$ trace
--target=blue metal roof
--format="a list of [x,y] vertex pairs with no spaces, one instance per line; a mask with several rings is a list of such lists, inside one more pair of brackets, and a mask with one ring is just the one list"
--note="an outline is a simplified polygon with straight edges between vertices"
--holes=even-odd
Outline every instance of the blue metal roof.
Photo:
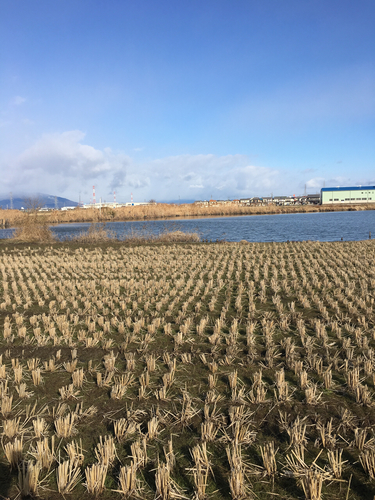
[[375,190],[375,186],[354,186],[352,187],[339,187],[323,188],[321,189],[322,193],[324,191],[328,192],[337,191],[359,191],[368,190],[372,189]]

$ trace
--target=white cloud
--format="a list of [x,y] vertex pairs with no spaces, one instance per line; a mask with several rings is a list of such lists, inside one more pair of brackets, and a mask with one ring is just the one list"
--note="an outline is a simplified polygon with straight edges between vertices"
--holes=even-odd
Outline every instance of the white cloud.
[[315,177],[306,182],[306,185],[307,189],[320,189],[324,186],[325,180],[323,177]]
[[220,196],[220,197],[249,195],[270,190],[275,186],[275,182],[281,184],[282,180],[278,171],[270,168],[248,165],[248,157],[244,155],[233,155],[219,156],[209,154],[205,155],[182,155],[155,160],[148,168],[154,172],[155,181],[162,193],[162,198],[174,198],[178,195],[189,197],[194,196],[194,190],[197,190],[196,196]]
[[[341,176],[331,178],[327,179],[322,177],[317,177],[313,178],[306,182],[306,187],[309,189],[320,189],[324,187],[336,187],[352,185],[353,183],[349,178]],[[355,185],[359,183],[354,183]]]
[[11,168],[7,168],[3,181],[8,188],[19,191],[41,192],[73,196],[76,198],[79,191],[86,189],[90,190],[93,184],[102,182],[103,197],[111,190],[116,188],[122,184],[128,166],[131,162],[130,158],[123,154],[115,154],[108,148],[102,151],[83,143],[86,134],[78,130],[52,134],[45,134],[29,148],[12,161]]
[[98,149],[86,143],[84,132],[77,130],[42,135],[43,136],[11,162],[11,168],[4,168],[3,188],[5,191],[40,192],[77,199],[78,193],[82,191],[84,201],[88,201],[92,191],[92,186],[96,185],[96,198],[110,199],[115,189],[118,201],[128,201],[132,191],[135,200],[140,200],[153,198],[161,200],[175,199],[179,196],[183,199],[216,197],[220,198],[267,194],[272,191],[283,190],[288,183],[276,169],[251,165],[246,155],[234,155],[218,156],[211,154],[173,156],[140,163],[121,152],[114,152],[110,148]]

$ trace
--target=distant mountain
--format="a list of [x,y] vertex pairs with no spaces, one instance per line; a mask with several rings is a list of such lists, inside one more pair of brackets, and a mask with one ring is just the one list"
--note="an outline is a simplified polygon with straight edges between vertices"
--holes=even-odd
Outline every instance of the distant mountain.
[[[43,208],[55,208],[57,203],[57,208],[61,208],[65,206],[77,206],[78,203],[69,199],[56,196],[56,202],[55,200],[55,196],[40,193],[33,196],[18,196],[13,197],[13,208],[15,209],[28,208],[29,202],[28,204],[28,200],[37,200],[39,205]],[[0,200],[0,207],[3,209],[11,209],[11,202],[10,198]]]

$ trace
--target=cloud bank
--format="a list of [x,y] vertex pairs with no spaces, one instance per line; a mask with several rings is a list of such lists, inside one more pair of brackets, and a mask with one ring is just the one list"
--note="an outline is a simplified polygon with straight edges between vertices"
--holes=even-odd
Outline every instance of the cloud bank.
[[275,169],[251,165],[246,155],[235,155],[217,156],[212,154],[198,155],[180,155],[142,162],[138,162],[121,152],[115,152],[108,148],[101,150],[85,143],[85,134],[78,130],[52,134],[45,134],[30,147],[13,160],[10,167],[4,168],[3,189],[10,191],[39,192],[68,197],[76,200],[81,191],[83,201],[89,202],[92,190],[92,185],[96,186],[97,198],[113,199],[113,191],[117,192],[117,200],[124,201],[129,200],[132,191],[135,201],[154,198],[157,200],[180,199],[203,199],[211,197],[220,198],[267,194],[283,182],[280,172]]

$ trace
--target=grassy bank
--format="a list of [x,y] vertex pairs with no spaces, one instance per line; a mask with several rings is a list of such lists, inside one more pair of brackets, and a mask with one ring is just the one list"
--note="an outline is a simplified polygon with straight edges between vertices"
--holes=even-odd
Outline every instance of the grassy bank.
[[[156,205],[150,205],[129,207],[125,207],[114,209],[106,208],[100,209],[78,209],[67,211],[56,211],[39,214],[39,218],[49,224],[53,224],[75,222],[95,222],[157,219],[170,218],[224,216],[257,215],[293,213],[301,213],[324,212],[358,210],[375,210],[375,204],[358,205],[322,206],[313,205],[295,206],[277,206],[273,205],[263,206],[253,206],[225,205],[217,206],[211,205],[207,207],[193,204],[174,205],[164,204],[158,204]],[[0,210],[0,220],[8,220],[12,227],[20,216],[20,212],[15,210]]]
[[181,244],[126,246],[118,242],[97,246],[88,244],[0,245],[1,290],[0,309],[0,405],[2,438],[0,448],[0,495],[6,497],[37,495],[44,499],[71,498],[174,498],[235,498],[321,498],[320,490],[326,499],[361,499],[375,496],[375,419],[374,394],[375,388],[374,241],[335,243],[225,244]]

